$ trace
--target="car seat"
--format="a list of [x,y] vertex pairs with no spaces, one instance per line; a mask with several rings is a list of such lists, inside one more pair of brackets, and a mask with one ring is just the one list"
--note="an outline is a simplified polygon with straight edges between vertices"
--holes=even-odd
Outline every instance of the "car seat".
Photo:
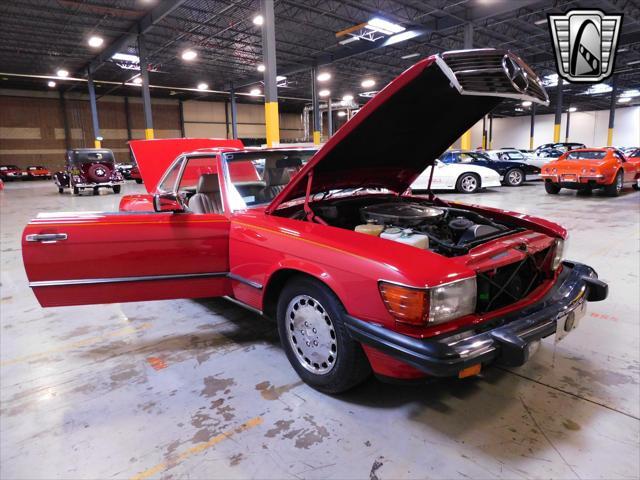
[[188,205],[189,209],[194,213],[199,214],[214,213],[222,214],[223,212],[218,175],[214,174],[204,174],[200,176],[196,192],[189,200]]

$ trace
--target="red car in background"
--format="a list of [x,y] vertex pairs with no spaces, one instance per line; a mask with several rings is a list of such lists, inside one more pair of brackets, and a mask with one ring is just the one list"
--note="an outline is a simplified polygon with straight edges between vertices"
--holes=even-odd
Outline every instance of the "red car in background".
[[[42,214],[27,225],[21,238],[27,279],[42,307],[149,300],[225,296],[277,320],[281,343],[291,364],[302,379],[318,390],[333,393],[347,390],[374,373],[383,378],[414,380],[429,377],[469,377],[493,361],[509,366],[523,365],[537,350],[542,339],[553,335],[558,341],[577,327],[588,302],[604,300],[609,290],[591,267],[562,259],[566,230],[557,224],[523,214],[441,200],[430,191],[428,198],[411,196],[409,186],[450,144],[502,101],[501,97],[548,104],[548,98],[537,75],[518,57],[506,51],[487,49],[444,53],[421,60],[385,87],[321,147],[292,179],[288,171],[305,163],[304,151],[289,149],[264,151],[204,145],[184,151],[190,140],[131,142],[148,194],[138,200],[152,203],[153,211]],[[174,149],[176,159],[158,158],[156,145]],[[96,271],[95,265],[109,265],[108,270]],[[254,166],[263,160],[262,176]]]
[[27,179],[27,175],[28,175],[25,171],[18,167],[14,165],[0,165],[0,179],[4,181],[23,180]]
[[583,193],[590,193],[595,189],[603,189],[607,196],[618,196],[625,185],[631,185],[634,189],[638,189],[638,179],[640,179],[640,158],[628,158],[618,149],[611,147],[606,148],[585,148],[568,151],[555,160],[543,165],[541,176],[545,183],[546,192],[550,194],[558,194],[562,188],[577,190]]
[[31,180],[40,179],[51,179],[52,175],[49,170],[42,166],[27,166],[25,170],[27,174],[27,179]]
[[129,170],[129,178],[135,180],[137,184],[142,184],[143,180],[138,166],[136,165]]

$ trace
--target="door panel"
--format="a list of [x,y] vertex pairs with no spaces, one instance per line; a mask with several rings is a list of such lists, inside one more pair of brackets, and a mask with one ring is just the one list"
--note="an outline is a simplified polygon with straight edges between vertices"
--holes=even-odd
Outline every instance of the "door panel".
[[94,213],[45,215],[30,222],[24,230],[22,242],[23,258],[28,278],[36,296],[42,306],[75,305],[180,298],[196,298],[226,295],[231,291],[226,275],[229,269],[228,262],[229,222],[227,218],[219,214],[163,213],[148,212],[140,213],[121,213]]

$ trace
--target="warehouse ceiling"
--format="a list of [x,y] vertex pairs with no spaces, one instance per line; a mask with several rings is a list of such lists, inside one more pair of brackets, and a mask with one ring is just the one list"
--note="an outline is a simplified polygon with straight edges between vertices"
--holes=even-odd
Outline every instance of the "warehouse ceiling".
[[[114,0],[1,0],[0,7],[0,87],[84,92],[87,84],[79,80],[53,78],[60,69],[68,70],[70,78],[85,79],[87,68],[93,64],[99,94],[139,95],[139,88],[132,83],[139,72],[129,60],[99,59],[100,53],[117,44],[119,53],[138,56],[134,32],[142,27],[151,70],[152,95],[188,99],[221,97],[215,91],[227,91],[233,81],[243,101],[262,102],[262,97],[248,95],[252,89],[261,89],[259,67],[262,62],[261,27],[253,22],[260,9],[259,0]],[[510,0],[362,0],[275,0],[277,72],[283,76],[278,91],[283,108],[299,108],[311,98],[310,66],[320,63],[317,71],[331,73],[331,79],[319,85],[320,89],[328,89],[335,100],[351,93],[361,104],[367,100],[366,92],[375,92],[418,59],[435,53],[464,47],[465,29],[472,24],[474,48],[491,47],[511,49],[531,64],[541,77],[556,73],[546,14],[594,6],[593,2],[563,0],[551,1]],[[624,90],[640,89],[640,0],[611,0],[596,2],[607,13],[624,13],[615,71],[619,89]],[[585,93],[588,87],[564,83],[564,103],[582,110],[607,109],[611,100],[606,86],[597,87],[601,92]],[[382,18],[403,28],[409,39],[385,46],[390,36],[357,28],[374,18]],[[498,115],[525,115],[529,110],[512,103],[501,105]],[[541,113],[552,111],[556,88],[552,83],[548,88],[552,106],[537,110]],[[99,48],[88,46],[88,39],[94,35],[105,39]],[[182,53],[189,49],[198,53],[194,61],[183,60]],[[366,88],[360,85],[366,79],[374,80],[374,86]],[[197,84],[207,84],[207,91],[197,91]],[[640,104],[639,96],[626,105]],[[56,81],[55,87],[47,87],[47,81]]]

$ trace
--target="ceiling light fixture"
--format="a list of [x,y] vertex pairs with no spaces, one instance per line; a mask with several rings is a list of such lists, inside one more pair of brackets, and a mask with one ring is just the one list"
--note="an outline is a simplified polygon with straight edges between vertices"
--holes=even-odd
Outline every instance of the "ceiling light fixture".
[[401,59],[407,59],[416,57],[420,55],[420,54],[416,52],[417,53],[406,54],[408,55],[401,56]]
[[260,63],[257,67],[257,70],[260,72],[264,72],[266,69],[265,65],[261,64]]
[[91,36],[88,40],[88,45],[95,48],[101,47],[105,40],[101,37],[97,36]]
[[547,22],[547,19],[541,19],[534,22],[535,25],[539,25],[543,24]]
[[261,90],[257,88],[255,88],[250,90],[250,95],[255,96],[259,96],[261,94]]
[[532,101],[523,101],[521,105],[524,107],[530,107],[532,105]]
[[330,91],[328,90],[329,89],[319,90],[318,95],[321,97],[326,97],[330,95]]
[[568,112],[574,113],[573,112],[577,111],[577,108],[575,107],[570,107],[569,109],[568,107]]
[[197,85],[197,89],[200,90],[207,90],[209,85],[203,82]]
[[57,72],[57,76],[63,78],[68,77],[69,73],[67,70],[63,69],[59,69]]
[[361,82],[361,86],[364,88],[369,88],[375,85],[375,81],[372,79],[366,79]]
[[139,57],[135,55],[123,53],[115,53],[111,58],[118,61],[123,61],[135,63],[139,63]]
[[324,82],[329,80],[330,78],[331,80],[331,74],[327,72],[323,72],[317,75],[317,80],[321,82]]
[[349,94],[347,94],[343,96],[342,100],[345,102],[349,102],[353,101],[354,98],[353,95]]
[[285,81],[287,77],[285,76],[276,76],[276,82],[280,82]]
[[342,117],[346,116],[346,112],[344,111],[338,111],[337,115],[340,117]]
[[183,51],[181,56],[183,60],[190,61],[194,60],[197,56],[197,52],[193,50],[189,49]]
[[622,97],[618,99],[618,103],[627,103],[631,101],[633,99],[630,97]]
[[142,83],[142,78],[139,76],[132,80],[133,83],[137,85],[141,85]]
[[56,82],[52,81],[49,81],[47,85],[48,85],[48,87],[52,88],[56,86]]
[[379,17],[374,17],[367,22],[367,28],[388,35],[399,33],[407,29],[402,26],[386,20]]
[[640,96],[640,90],[636,89],[630,89],[622,92],[621,95],[623,97],[628,97],[633,98],[631,97],[636,97]]
[[260,26],[264,24],[264,18],[261,14],[257,15],[252,20],[255,25]]

